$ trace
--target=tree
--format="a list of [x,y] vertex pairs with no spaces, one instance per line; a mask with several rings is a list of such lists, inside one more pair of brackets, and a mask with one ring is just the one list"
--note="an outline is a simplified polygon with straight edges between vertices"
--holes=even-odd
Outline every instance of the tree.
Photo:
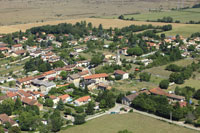
[[163,89],[167,89],[169,86],[169,81],[167,80],[163,80],[159,83],[159,87]]
[[188,51],[195,51],[195,49],[196,49],[194,45],[191,45],[188,47]]
[[140,73],[139,77],[140,75],[140,81],[148,81],[146,82],[150,81],[151,76],[152,75],[146,72],[142,72],[144,73]]
[[76,125],[80,125],[84,123],[85,123],[85,117],[82,115],[76,115],[75,118],[74,124]]
[[117,133],[131,133],[133,132],[129,131],[127,129],[125,130],[120,131]]
[[63,119],[61,118],[60,111],[56,109],[56,111],[55,109],[53,113],[50,117],[52,127],[52,131],[55,132],[61,131],[60,130],[63,124]]
[[44,105],[49,107],[53,107],[54,104],[52,99],[48,98],[46,98],[45,101]]
[[76,107],[75,110],[77,113],[83,113],[84,111],[83,107]]
[[14,81],[10,81],[9,83],[9,87],[11,87],[15,85],[15,82]]
[[138,46],[133,47],[135,48],[129,48],[127,51],[128,55],[132,55],[130,56],[135,55],[140,56],[144,53],[143,50]]
[[94,114],[94,110],[95,104],[93,102],[89,102],[86,110],[86,114],[89,115],[93,115]]
[[57,108],[58,110],[63,111],[64,109],[64,104],[61,98],[58,103]]
[[123,98],[125,95],[121,93],[120,93],[117,98],[116,101],[117,103],[121,103]]
[[102,56],[97,55],[93,56],[90,63],[96,66],[97,66],[103,62],[104,57]]
[[32,113],[28,112],[22,112],[19,116],[19,124],[22,130],[25,131],[35,130],[37,126],[36,120],[37,121],[39,117],[38,116],[34,116]]
[[100,108],[106,108],[106,102],[103,98],[100,102],[100,106],[99,104]]
[[[9,133],[21,133],[21,130],[18,126],[14,126],[10,128],[8,132]],[[0,132],[1,132],[1,131],[0,130]]]
[[120,75],[116,75],[115,78],[115,80],[121,80],[122,78],[122,76]]
[[18,96],[15,102],[14,109],[14,110],[19,111],[21,108],[22,110],[22,103],[19,97]]
[[1,113],[5,113],[9,116],[13,114],[12,113],[14,109],[14,104],[15,104],[13,100],[11,99],[6,99],[2,102],[1,109]]
[[60,74],[60,75],[64,81],[65,80],[67,79],[67,75],[68,75],[66,71],[62,71]]
[[72,114],[72,110],[70,108],[66,108],[64,112],[65,115],[71,115]]
[[197,90],[194,94],[194,98],[198,100],[200,100],[200,90]]
[[65,65],[63,61],[59,60],[59,61],[53,63],[53,68],[56,68],[61,67],[61,68],[65,66]]
[[121,15],[117,18],[120,19],[124,20],[124,16],[122,15]]

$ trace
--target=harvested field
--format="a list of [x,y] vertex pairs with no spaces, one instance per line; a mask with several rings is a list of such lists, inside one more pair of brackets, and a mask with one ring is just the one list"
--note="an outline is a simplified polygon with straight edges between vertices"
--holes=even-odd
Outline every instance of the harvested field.
[[[81,18],[79,19],[73,19],[65,20],[51,21],[34,23],[24,24],[13,25],[5,26],[1,26],[0,29],[0,33],[4,34],[19,31],[21,30],[24,31],[30,28],[38,26],[47,25],[55,25],[61,23],[70,23],[74,24],[77,22],[83,21],[90,22],[95,26],[97,27],[100,24],[102,24],[104,28],[116,27],[120,28],[131,25],[131,24],[140,25],[147,24],[151,24],[156,26],[160,26],[168,24],[168,23],[151,22],[135,21],[127,21],[116,19],[110,19],[92,18]],[[166,32],[167,35],[174,35],[178,34],[182,35],[186,37],[191,35],[192,33],[197,32],[199,31],[200,27],[200,25],[194,24],[180,24],[172,23],[173,29],[174,30]]]

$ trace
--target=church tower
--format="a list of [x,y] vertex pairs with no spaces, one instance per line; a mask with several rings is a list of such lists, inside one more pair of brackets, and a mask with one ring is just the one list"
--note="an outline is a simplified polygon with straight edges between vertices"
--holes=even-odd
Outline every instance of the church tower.
[[120,54],[119,50],[117,50],[116,61],[117,66],[118,65],[122,65],[122,63],[120,59]]

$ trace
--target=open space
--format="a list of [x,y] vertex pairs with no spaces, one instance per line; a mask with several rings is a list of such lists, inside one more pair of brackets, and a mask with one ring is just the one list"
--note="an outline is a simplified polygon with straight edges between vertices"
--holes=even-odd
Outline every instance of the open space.
[[131,15],[125,15],[125,18],[132,18],[132,17],[136,20],[143,21],[150,20],[154,20],[154,21],[158,19],[160,19],[164,17],[172,17],[174,21],[178,20],[182,23],[185,23],[191,21],[189,20],[196,21],[194,22],[200,21],[200,8],[196,8],[192,9],[178,10],[172,11],[156,12],[152,12],[139,14]]
[[178,133],[194,133],[197,131],[187,129],[185,128],[174,125],[158,120],[145,116],[135,113],[128,113],[130,114],[116,115],[109,115],[103,116],[93,120],[89,121],[85,124],[78,126],[73,127],[65,130],[66,131],[61,131],[61,133],[68,133],[66,132],[79,133],[116,133],[121,130],[125,130],[126,129],[133,132],[134,133]]

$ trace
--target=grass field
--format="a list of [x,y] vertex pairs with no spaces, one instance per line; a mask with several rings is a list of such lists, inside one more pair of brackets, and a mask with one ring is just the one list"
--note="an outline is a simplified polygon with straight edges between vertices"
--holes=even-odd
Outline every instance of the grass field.
[[200,21],[200,8],[195,8],[193,9],[188,9],[176,11],[172,11],[158,12],[152,12],[139,14],[133,15],[125,15],[125,18],[132,18],[132,17],[136,20],[142,21],[151,20],[155,20],[160,19],[164,17],[168,17],[168,16],[172,17],[174,21],[177,20],[179,20],[181,23],[185,23],[190,21],[191,20],[196,21]]
[[64,131],[61,131],[61,133],[116,133],[121,130],[125,130],[126,129],[133,132],[134,133],[197,133],[197,131],[192,130],[181,127],[174,125],[155,119],[145,116],[135,113],[128,113],[130,114],[116,115],[109,115],[103,116],[93,120],[89,121],[85,124],[69,128]]

